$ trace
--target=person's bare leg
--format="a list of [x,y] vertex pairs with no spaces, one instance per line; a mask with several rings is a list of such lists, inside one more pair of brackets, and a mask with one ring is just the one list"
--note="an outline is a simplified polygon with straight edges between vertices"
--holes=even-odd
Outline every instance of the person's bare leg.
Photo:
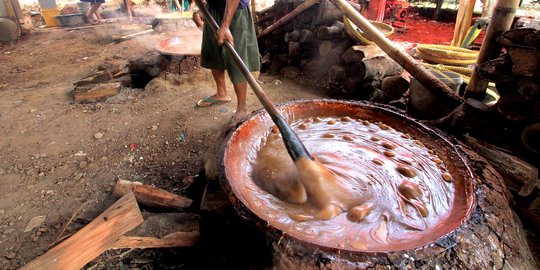
[[101,6],[101,3],[96,3],[95,6],[96,4],[96,8],[94,12],[98,22],[102,22],[102,18],[99,11],[99,7]]
[[[90,9],[87,11],[86,16],[91,23],[95,23],[97,21],[95,20],[100,18],[98,17],[96,12],[99,7],[102,4],[98,3],[92,3]],[[96,18],[96,19],[94,19],[94,15]]]
[[236,112],[233,117],[233,122],[237,122],[248,115],[247,104],[246,105],[247,86],[247,82],[241,82],[243,83],[233,84],[234,88],[237,98],[237,107]]
[[214,80],[215,81],[217,90],[215,95],[212,96],[213,99],[223,101],[227,101],[231,99],[227,92],[225,81],[225,71],[223,70],[219,70],[211,69]]

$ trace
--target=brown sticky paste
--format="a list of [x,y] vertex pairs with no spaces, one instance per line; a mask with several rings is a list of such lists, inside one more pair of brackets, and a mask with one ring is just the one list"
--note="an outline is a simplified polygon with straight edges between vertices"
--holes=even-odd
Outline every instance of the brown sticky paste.
[[[268,132],[268,138],[259,151],[253,165],[252,178],[259,187],[286,203],[279,206],[293,222],[308,222],[312,220],[328,220],[318,226],[333,226],[333,219],[342,220],[341,216],[348,217],[351,224],[361,224],[370,230],[363,244],[369,247],[372,241],[385,245],[393,238],[404,239],[409,230],[420,231],[435,225],[450,210],[454,190],[452,184],[447,182],[448,177],[444,164],[439,163],[440,158],[436,156],[420,142],[413,139],[410,135],[397,131],[382,123],[378,124],[379,130],[373,130],[367,121],[351,121],[346,118],[313,118],[308,128],[304,125],[306,118],[291,125],[316,160],[300,159],[293,163],[286,150],[280,135],[273,132]],[[379,138],[384,141],[385,145],[373,140],[373,133]],[[356,242],[348,245],[358,246]],[[390,144],[393,149],[389,151]]]

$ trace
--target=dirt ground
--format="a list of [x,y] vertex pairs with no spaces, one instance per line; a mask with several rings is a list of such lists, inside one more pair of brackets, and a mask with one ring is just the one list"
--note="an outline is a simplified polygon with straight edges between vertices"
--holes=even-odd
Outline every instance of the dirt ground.
[[[208,108],[193,108],[198,99],[213,93],[214,85],[210,72],[197,68],[179,81],[156,80],[145,89],[124,89],[120,95],[103,102],[88,104],[76,104],[70,95],[74,83],[96,70],[98,65],[111,58],[135,59],[154,52],[150,42],[140,42],[136,39],[110,44],[101,27],[71,31],[61,29],[39,30],[22,38],[17,44],[0,46],[0,153],[0,269],[16,269],[47,250],[54,241],[81,228],[85,222],[91,220],[115,201],[110,192],[117,179],[138,181],[191,197],[189,186],[203,173],[204,159],[212,151],[235,108],[235,102]],[[86,266],[93,269],[181,269],[196,268],[197,251],[211,252],[223,245],[215,242],[213,246],[170,250],[151,250],[132,253],[128,256],[124,250],[106,253]],[[323,91],[299,85],[292,81],[262,74],[260,78],[264,91],[277,103],[292,100],[324,97]],[[210,226],[222,226],[223,234],[215,240],[231,241],[226,235],[239,230],[246,237],[250,231],[234,220],[221,219]],[[249,108],[255,110],[261,107],[250,89],[248,100]],[[33,229],[25,230],[31,219],[41,216],[45,219]],[[204,262],[209,265],[224,265],[217,256]],[[59,235],[73,215],[64,233]]]

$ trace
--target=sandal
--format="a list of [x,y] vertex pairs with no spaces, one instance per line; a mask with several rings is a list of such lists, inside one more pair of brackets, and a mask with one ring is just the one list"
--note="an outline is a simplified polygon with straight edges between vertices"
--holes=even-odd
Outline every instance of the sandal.
[[198,107],[210,107],[210,106],[223,104],[231,102],[231,99],[223,101],[224,100],[217,100],[213,98],[211,97],[213,96],[208,96],[198,101],[196,105]]

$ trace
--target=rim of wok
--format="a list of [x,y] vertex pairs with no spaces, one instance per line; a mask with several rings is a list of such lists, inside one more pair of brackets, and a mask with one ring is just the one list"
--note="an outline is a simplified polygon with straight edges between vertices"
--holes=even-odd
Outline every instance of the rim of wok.
[[[445,223],[439,231],[428,230],[425,235],[437,233],[428,239],[415,240],[409,247],[397,249],[377,250],[359,250],[348,247],[343,248],[328,244],[310,241],[295,233],[286,232],[277,224],[271,220],[261,217],[259,213],[265,209],[252,209],[242,194],[238,190],[241,185],[239,180],[229,179],[234,167],[226,165],[231,155],[232,145],[242,133],[254,127],[260,129],[267,124],[269,129],[273,124],[268,115],[263,109],[254,112],[242,122],[237,124],[236,128],[229,131],[220,150],[219,175],[221,184],[238,214],[244,218],[264,227],[265,233],[276,241],[291,240],[309,249],[323,251],[337,254],[338,258],[346,258],[353,259],[363,255],[371,256],[403,251],[429,248],[434,243],[444,242],[446,238],[470,218],[475,202],[475,176],[466,157],[457,146],[457,141],[442,131],[429,127],[401,113],[396,112],[394,107],[375,105],[368,102],[321,99],[314,100],[301,100],[284,103],[276,106],[282,115],[288,120],[296,114],[286,115],[287,112],[295,112],[305,110],[317,110],[317,112],[327,112],[321,117],[332,116],[341,116],[362,117],[358,115],[345,114],[346,111],[356,109],[357,113],[368,110],[371,115],[381,115],[386,117],[383,122],[400,131],[409,133],[414,130],[413,138],[422,139],[432,138],[426,145],[435,151],[448,166],[448,170],[454,179],[454,200],[447,216],[438,220]],[[299,119],[317,116],[300,113]],[[444,151],[439,148],[433,148],[432,145],[444,146]],[[388,123],[388,119],[399,123],[399,125]],[[460,216],[458,220],[452,220],[456,215]],[[466,196],[455,196],[461,193]],[[422,134],[422,138],[418,138],[418,134]],[[462,201],[456,205],[456,200]],[[452,165],[447,162],[452,161]],[[457,184],[459,180],[459,190]]]

